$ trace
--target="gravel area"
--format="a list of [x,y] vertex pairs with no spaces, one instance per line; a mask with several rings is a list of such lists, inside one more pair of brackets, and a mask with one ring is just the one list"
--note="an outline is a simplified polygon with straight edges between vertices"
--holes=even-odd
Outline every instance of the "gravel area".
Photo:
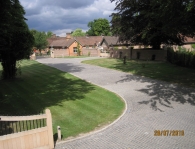
[[[53,58],[47,58],[37,59],[38,62],[54,67],[58,69],[72,74],[80,78],[116,93],[123,98],[126,102],[127,109],[122,117],[107,128],[97,132],[89,134],[70,140],[63,141],[56,144],[55,149],[195,149],[195,89],[182,87],[177,85],[155,80],[118,71],[80,63],[82,61],[88,59],[94,59],[90,57],[88,58],[71,58],[67,59],[59,58],[51,59]],[[166,136],[154,136],[154,133],[158,130],[163,133],[163,130],[167,130]],[[176,130],[183,130],[184,132],[184,136],[177,136]],[[170,135],[176,135],[176,136],[169,136]]]

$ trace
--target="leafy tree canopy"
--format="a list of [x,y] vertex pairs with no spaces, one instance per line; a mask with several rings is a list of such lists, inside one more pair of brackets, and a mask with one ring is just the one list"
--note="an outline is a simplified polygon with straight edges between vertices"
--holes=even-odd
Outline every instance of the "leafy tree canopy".
[[184,43],[185,37],[193,37],[195,34],[195,0],[110,0],[116,3],[115,11],[116,9],[117,13],[113,13],[112,16],[111,27],[114,34],[120,36],[120,40],[125,41],[129,41],[132,43],[136,44],[151,45],[155,49],[159,49],[161,44],[176,44],[180,45]]
[[18,68],[17,69],[16,62],[22,59],[29,58],[30,55],[32,51],[32,47],[33,45],[34,39],[31,33],[30,32],[28,27],[25,21],[26,20],[24,17],[25,12],[23,8],[20,4],[19,0],[3,0],[2,2],[1,0],[0,11],[0,33],[1,31],[0,38],[0,61],[2,65],[3,69],[2,76],[3,79],[8,79],[13,78],[16,76]]
[[100,19],[95,19],[95,20],[88,23],[89,30],[87,32],[88,35],[91,36],[98,36],[103,35],[108,36],[106,35],[111,35],[109,21],[107,19],[99,18]]
[[53,33],[51,31],[47,32],[40,32],[36,30],[32,29],[31,32],[34,37],[35,41],[33,46],[40,51],[41,54],[41,51],[47,47],[48,43],[47,39],[51,37]]
[[49,38],[54,34],[50,31],[48,31],[46,34],[47,38]]
[[75,29],[77,30],[73,31],[71,35],[74,37],[86,36],[85,35],[87,34],[81,30],[83,29],[78,28],[79,29]]
[[195,44],[193,44],[191,45],[194,50],[195,50]]
[[46,48],[48,43],[47,40],[47,34],[44,32],[40,32],[36,30],[32,29],[34,30],[31,30],[31,32],[33,35],[35,40],[34,44],[34,48],[35,46],[36,48],[41,50]]

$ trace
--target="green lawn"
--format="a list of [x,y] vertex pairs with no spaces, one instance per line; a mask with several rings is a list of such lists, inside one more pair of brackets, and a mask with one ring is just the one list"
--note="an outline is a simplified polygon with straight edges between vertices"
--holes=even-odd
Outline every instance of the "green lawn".
[[190,69],[173,65],[167,62],[162,62],[144,61],[128,60],[126,64],[127,65],[124,65],[122,60],[118,59],[111,59],[107,58],[109,59],[99,59],[89,60],[83,61],[83,63],[101,66],[104,67],[119,70],[124,72],[128,72],[137,75],[148,77],[154,79],[162,80],[165,81],[173,83],[178,83],[178,84],[186,86],[195,88],[195,71],[194,69]]
[[[124,109],[124,102],[115,94],[77,78],[69,74],[48,66],[46,66],[35,61],[24,60],[22,63],[22,72],[21,76],[18,76],[17,79],[8,81],[0,80],[0,112],[10,114],[23,113],[23,111],[31,113],[34,111],[40,111],[48,108],[51,110],[53,121],[53,127],[54,135],[57,131],[57,125],[61,126],[62,134],[64,139],[71,136],[76,136],[81,133],[85,133],[107,124],[119,117]],[[2,70],[0,66],[0,74]]]

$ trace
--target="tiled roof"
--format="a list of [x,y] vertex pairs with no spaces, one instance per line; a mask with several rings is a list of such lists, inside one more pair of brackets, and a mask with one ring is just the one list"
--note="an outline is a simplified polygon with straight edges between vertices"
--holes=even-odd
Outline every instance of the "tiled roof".
[[119,37],[113,36],[86,36],[84,37],[74,37],[73,39],[69,39],[65,37],[53,37],[46,40],[48,40],[48,44],[49,46],[58,47],[68,47],[75,41],[79,42],[82,46],[91,46],[98,45],[98,44],[103,42],[105,40],[108,45],[108,46],[113,45],[119,45],[124,44],[126,43],[122,43],[118,41],[119,39]]
[[53,41],[60,40],[64,40],[62,39],[66,40],[66,37],[52,37],[47,39],[49,47],[50,45]]
[[63,37],[58,37],[58,39],[52,41],[49,45],[49,46],[58,47],[68,47],[76,40],[74,39],[67,39]]
[[108,46],[112,45],[116,45],[118,42],[118,40],[119,38],[115,36],[104,36],[105,41],[107,42]]
[[66,41],[65,44],[66,42],[65,46],[68,47],[74,42],[75,42],[75,39],[68,39],[70,40],[66,40]]
[[103,37],[101,36],[86,36],[84,37],[77,37],[73,38],[75,39],[83,46],[91,46],[96,45],[100,42],[101,42]]
[[193,38],[186,37],[185,41],[183,42],[186,44],[193,44],[194,43],[195,45],[195,37]]
[[102,45],[103,41],[105,41],[107,45],[107,46],[116,45],[123,45],[132,44],[129,42],[121,42],[119,41],[119,37],[115,36],[105,36],[101,42]]

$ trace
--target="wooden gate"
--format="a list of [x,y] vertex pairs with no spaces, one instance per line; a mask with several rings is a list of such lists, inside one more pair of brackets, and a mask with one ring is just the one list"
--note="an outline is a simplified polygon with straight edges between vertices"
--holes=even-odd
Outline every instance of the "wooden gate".
[[[53,137],[52,122],[51,114],[49,109],[46,109],[45,114],[28,116],[0,116],[0,122],[6,123],[2,126],[0,128],[5,130],[5,134],[8,130],[7,134],[10,131],[15,133],[0,136],[0,149],[53,149],[54,147]],[[5,127],[10,128],[8,129],[4,128],[6,129],[2,128]],[[45,125],[44,127],[44,123],[45,121]]]

